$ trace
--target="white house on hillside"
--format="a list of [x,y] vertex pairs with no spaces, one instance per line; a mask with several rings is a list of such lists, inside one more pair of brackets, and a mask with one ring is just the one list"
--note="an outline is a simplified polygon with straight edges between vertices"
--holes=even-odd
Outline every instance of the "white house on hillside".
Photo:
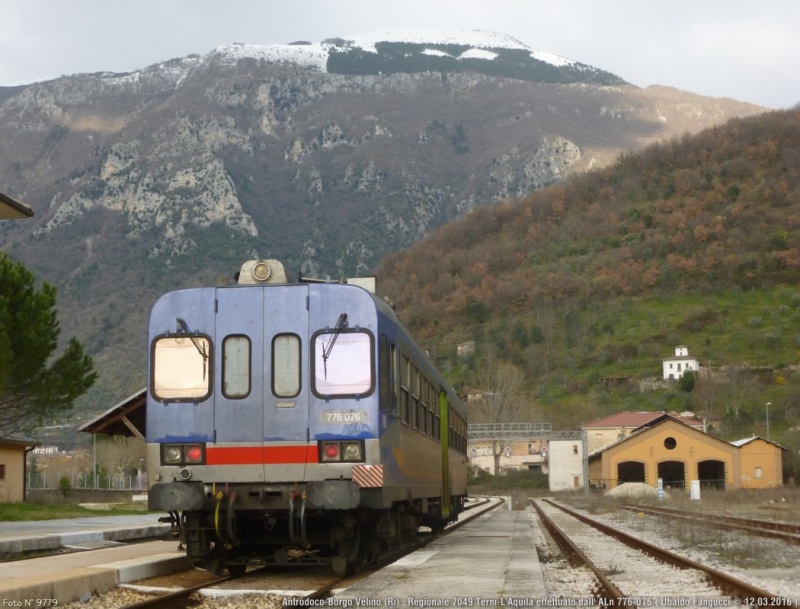
[[690,370],[695,372],[699,372],[699,362],[697,358],[689,355],[688,347],[680,345],[675,348],[675,355],[662,360],[663,364],[663,380],[679,380],[686,370]]

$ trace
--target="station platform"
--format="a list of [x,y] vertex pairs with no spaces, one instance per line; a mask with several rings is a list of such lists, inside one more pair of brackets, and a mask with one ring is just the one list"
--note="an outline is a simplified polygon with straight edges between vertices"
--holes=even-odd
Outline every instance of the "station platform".
[[54,599],[60,605],[84,598],[89,594],[101,594],[113,589],[120,584],[160,575],[165,575],[189,569],[192,565],[183,552],[177,550],[177,541],[152,541],[85,552],[78,552],[2,563],[0,570],[0,600],[3,606],[53,606]]
[[[434,541],[424,548],[412,553],[336,595],[336,599],[349,599],[365,601],[381,600],[382,607],[429,606],[468,607],[501,605],[500,599],[540,599],[546,596],[543,576],[532,534],[530,521],[526,511],[494,510],[476,519],[450,534]],[[482,605],[478,599],[489,602]]]
[[90,592],[100,593],[113,589],[119,584],[154,576],[173,573],[191,567],[183,552],[177,552],[178,541],[153,541],[124,545],[116,542],[157,538],[169,532],[169,525],[158,522],[159,514],[146,513],[141,515],[88,517],[84,518],[0,523],[0,555],[7,559],[29,552],[65,549],[88,550],[3,562],[0,571],[0,601],[6,606],[37,606],[37,600],[54,599],[60,604],[73,601]]
[[64,547],[79,546],[106,541],[128,541],[138,539],[157,538],[170,532],[170,525],[158,522],[159,514],[145,513],[140,515],[112,516],[113,515],[68,519],[4,522],[0,523],[0,556],[7,558],[26,552],[52,550]]

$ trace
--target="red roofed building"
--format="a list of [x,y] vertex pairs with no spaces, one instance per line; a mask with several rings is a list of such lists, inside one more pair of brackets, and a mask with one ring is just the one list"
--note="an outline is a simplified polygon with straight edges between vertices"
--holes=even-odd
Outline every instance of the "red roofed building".
[[695,429],[704,431],[704,422],[698,419],[691,413],[667,413],[663,411],[644,411],[640,412],[622,412],[581,425],[581,429],[587,432],[587,446],[589,454],[626,437],[635,430],[656,420],[666,414]]

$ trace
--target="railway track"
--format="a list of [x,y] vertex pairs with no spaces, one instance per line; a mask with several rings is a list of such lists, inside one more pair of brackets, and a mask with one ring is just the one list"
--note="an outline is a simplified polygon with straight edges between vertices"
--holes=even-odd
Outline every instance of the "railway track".
[[[207,588],[211,588],[229,582],[232,578],[226,576],[215,580],[130,604],[126,605],[120,609],[179,609],[192,606],[189,599],[195,593]],[[418,540],[384,556],[358,576],[364,577],[405,556],[424,547],[438,536],[428,533],[422,533]],[[326,581],[312,592],[303,597],[294,599],[294,606],[310,605],[313,601],[328,598],[336,588],[345,585],[348,581],[353,579],[353,575],[337,576],[332,573],[322,578]],[[461,517],[459,521],[448,526],[442,534],[446,535],[502,504],[501,500],[483,510]],[[270,567],[262,567],[249,571],[236,581],[242,583],[249,579],[255,579],[259,575],[274,569]],[[473,511],[477,508],[486,506],[491,500],[487,499],[473,503],[465,508],[464,512]]]
[[[634,605],[642,606],[675,605],[682,604],[676,599],[685,598],[693,599],[691,604],[702,605],[707,600],[725,598],[733,605],[783,606],[787,600],[720,571],[665,550],[548,500],[532,502],[543,523],[570,561],[584,564],[592,570],[597,580],[595,595],[609,606]],[[593,541],[580,543],[573,541],[572,536],[590,539],[585,527],[592,527],[594,535],[609,536],[631,549],[620,547],[610,551],[607,543],[600,543],[597,536]],[[627,566],[619,568],[611,562],[623,558]],[[679,575],[671,567],[676,567],[686,573]]]
[[766,537],[777,538],[791,543],[800,544],[800,525],[791,523],[763,519],[714,514],[711,518],[709,514],[657,506],[629,504],[621,506],[625,510],[641,513],[655,515],[697,523],[701,523],[706,527],[721,529],[735,529],[744,531],[750,534]]

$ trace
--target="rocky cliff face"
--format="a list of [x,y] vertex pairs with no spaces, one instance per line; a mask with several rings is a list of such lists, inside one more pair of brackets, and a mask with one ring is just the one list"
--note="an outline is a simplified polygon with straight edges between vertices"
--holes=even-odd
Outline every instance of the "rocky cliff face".
[[[3,190],[33,206],[36,218],[0,227],[0,246],[60,287],[66,324],[117,367],[112,338],[143,324],[144,312],[160,290],[196,282],[214,282],[251,256],[278,257],[305,276],[335,276],[368,272],[386,254],[409,245],[472,208],[557,183],[573,172],[609,163],[623,151],[761,111],[759,107],[727,100],[705,98],[669,89],[586,83],[556,84],[493,76],[473,71],[372,74],[331,74],[310,50],[306,63],[223,49],[207,55],[176,59],[129,74],[95,74],[72,76],[28,86],[0,103],[0,184]],[[143,381],[144,371],[122,372],[124,387]],[[88,290],[94,295],[90,303],[80,300]],[[94,319],[85,319],[87,306],[92,308]]]

